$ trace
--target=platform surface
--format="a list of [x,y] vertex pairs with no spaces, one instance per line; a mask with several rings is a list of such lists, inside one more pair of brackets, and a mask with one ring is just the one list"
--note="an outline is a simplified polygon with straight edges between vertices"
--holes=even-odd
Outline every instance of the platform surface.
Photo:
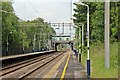
[[[77,58],[74,53],[75,52],[69,51],[68,51],[66,55],[55,65],[55,67],[58,66],[60,67],[57,67],[56,71],[54,67],[53,68],[54,70],[51,69],[52,72],[54,72],[54,74],[51,74],[51,72],[48,72],[48,74],[46,74],[46,76],[51,75],[53,76],[49,77],[51,76],[47,77],[43,77],[46,78],[59,78],[60,79],[63,74],[64,76],[64,78],[71,79],[77,79],[82,78],[86,78],[86,70],[84,66],[79,62],[78,62]],[[68,54],[70,53],[70,58],[68,64],[66,68],[65,73],[63,72],[68,58]]]
[[8,56],[4,56],[0,57],[0,60],[4,60],[8,59],[21,57],[26,56],[34,55],[39,54],[44,54],[45,53],[55,51],[53,50],[49,50],[51,51],[47,51],[35,52],[23,54],[15,55]]

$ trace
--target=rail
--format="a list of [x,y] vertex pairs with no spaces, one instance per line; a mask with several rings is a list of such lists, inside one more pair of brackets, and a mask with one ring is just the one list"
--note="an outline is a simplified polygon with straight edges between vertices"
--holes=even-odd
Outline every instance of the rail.
[[2,68],[16,63],[19,62],[25,61],[36,57],[41,55],[48,54],[56,51],[52,50],[50,51],[46,51],[40,52],[30,53],[18,55],[13,56],[9,56],[0,58],[0,63],[2,63]]

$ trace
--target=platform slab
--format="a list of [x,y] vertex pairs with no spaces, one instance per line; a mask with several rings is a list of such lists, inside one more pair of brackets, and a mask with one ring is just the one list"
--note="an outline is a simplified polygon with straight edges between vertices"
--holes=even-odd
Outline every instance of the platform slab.
[[[77,58],[74,53],[75,52],[69,51],[70,53],[70,58],[66,71],[64,78],[70,79],[73,78],[71,79],[75,78],[73,79],[82,78],[86,78],[86,70],[84,66],[79,62],[78,62]],[[65,62],[62,62],[57,71],[56,79],[57,78],[61,78],[62,73],[67,60],[66,58],[64,61]]]

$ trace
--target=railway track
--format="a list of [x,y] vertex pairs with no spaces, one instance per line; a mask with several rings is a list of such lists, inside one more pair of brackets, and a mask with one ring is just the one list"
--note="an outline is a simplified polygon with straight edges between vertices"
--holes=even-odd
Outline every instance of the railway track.
[[8,66],[1,69],[0,70],[1,71],[3,72],[1,74],[0,72],[0,76],[1,76],[5,75],[11,72],[13,72],[26,66],[39,61],[49,57],[54,54],[57,54],[55,53],[51,53],[53,54],[48,54],[37,57],[32,59],[21,62],[11,65]]
[[46,55],[50,53],[54,53],[56,51],[53,50],[48,51],[38,52],[24,54],[19,55],[7,56],[0,58],[0,62],[2,63],[2,67],[0,67],[0,71],[1,69],[2,68],[15,64],[19,62],[21,62],[35,58],[39,56]]
[[[22,80],[31,79],[29,80],[34,80],[38,79],[39,80],[43,78],[43,80],[47,78],[45,77],[48,76],[48,78],[55,78],[56,74],[54,73],[56,73],[58,68],[61,63],[61,58],[63,60],[68,56],[66,54],[62,54],[60,55],[52,61],[51,61],[45,65],[34,72],[24,77]],[[50,77],[51,76],[53,77]]]
[[31,74],[37,70],[43,67],[51,62],[56,59],[64,53],[65,52],[60,52],[62,53],[55,53],[49,54],[35,58],[30,60],[21,62],[10,66],[6,67],[2,69],[1,70],[2,73],[0,75],[2,78],[2,79],[11,78],[15,78],[20,80]]

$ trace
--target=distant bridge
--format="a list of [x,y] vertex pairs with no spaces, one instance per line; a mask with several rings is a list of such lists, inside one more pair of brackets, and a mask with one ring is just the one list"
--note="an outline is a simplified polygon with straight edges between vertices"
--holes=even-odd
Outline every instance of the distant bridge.
[[52,37],[72,37],[69,35],[52,35]]
[[52,41],[53,46],[56,51],[57,51],[57,46],[60,44],[69,44],[72,49],[73,49],[73,45],[74,41],[72,40],[67,41],[65,40],[60,41],[56,40],[57,41]]
[[69,41],[64,40],[60,41],[54,41],[51,43],[58,44],[67,44],[75,42],[73,41]]

